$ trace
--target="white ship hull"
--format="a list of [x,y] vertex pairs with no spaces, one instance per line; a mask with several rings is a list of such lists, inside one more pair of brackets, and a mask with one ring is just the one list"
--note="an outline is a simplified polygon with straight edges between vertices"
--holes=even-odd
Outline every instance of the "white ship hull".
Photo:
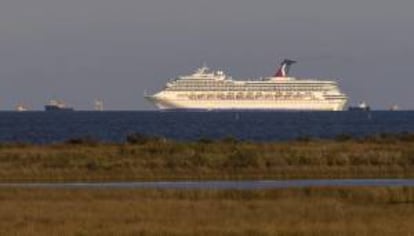
[[293,110],[302,111],[300,110],[309,111],[339,111],[343,110],[346,104],[346,100],[323,100],[319,101],[311,100],[210,100],[206,101],[183,99],[166,99],[154,97],[148,97],[159,109],[164,110],[182,109],[201,110]]

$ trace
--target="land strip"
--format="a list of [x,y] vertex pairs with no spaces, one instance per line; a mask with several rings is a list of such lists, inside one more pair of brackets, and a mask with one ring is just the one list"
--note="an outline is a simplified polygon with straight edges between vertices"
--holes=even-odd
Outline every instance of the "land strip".
[[250,180],[283,179],[332,179],[355,178],[414,178],[414,139],[403,139],[387,138],[356,140],[345,138],[336,140],[305,140],[285,142],[268,142],[264,143],[235,141],[231,139],[218,141],[202,140],[195,142],[179,142],[156,138],[131,140],[127,143],[121,144],[112,144],[80,140],[72,140],[65,143],[45,145],[13,144],[0,144],[0,182],[59,182],[92,181],[191,180]]
[[102,190],[0,189],[0,235],[161,235],[264,235],[410,235],[414,230],[414,188],[305,188],[301,189],[267,190],[263,191],[224,191],[214,190],[210,191],[148,190]]

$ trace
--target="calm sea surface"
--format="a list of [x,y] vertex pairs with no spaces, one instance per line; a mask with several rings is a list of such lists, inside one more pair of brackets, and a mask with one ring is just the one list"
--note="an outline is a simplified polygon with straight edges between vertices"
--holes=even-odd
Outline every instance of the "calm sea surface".
[[215,139],[229,137],[245,140],[259,141],[280,140],[289,140],[303,137],[332,138],[344,134],[355,136],[364,136],[382,133],[414,132],[414,111],[389,112],[385,111],[361,112],[232,112],[171,112],[149,111],[125,112],[81,112],[0,112],[0,142],[18,142],[47,143],[63,141],[67,139],[89,137],[106,141],[122,142],[128,134],[138,133],[161,136],[168,138],[180,140]]

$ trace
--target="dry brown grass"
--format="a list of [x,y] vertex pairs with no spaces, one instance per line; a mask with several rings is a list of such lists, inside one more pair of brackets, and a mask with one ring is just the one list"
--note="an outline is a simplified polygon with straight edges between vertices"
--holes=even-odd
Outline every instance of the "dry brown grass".
[[322,141],[271,143],[232,142],[228,141],[216,142],[198,142],[184,143],[160,140],[136,144],[59,144],[42,146],[26,145],[0,145],[0,181],[4,182],[13,181],[85,181],[148,180],[198,179],[278,179],[301,178],[410,178],[414,177],[414,142],[397,140],[387,142],[375,140],[355,141]]
[[411,235],[414,231],[414,189],[410,188],[314,188],[310,189],[251,191],[219,191],[137,190],[74,190],[32,189],[0,189],[0,235],[175,235]]

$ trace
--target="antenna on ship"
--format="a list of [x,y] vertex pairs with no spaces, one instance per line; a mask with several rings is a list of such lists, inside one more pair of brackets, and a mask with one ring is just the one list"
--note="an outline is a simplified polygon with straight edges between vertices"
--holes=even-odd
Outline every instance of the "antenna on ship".
[[280,66],[280,67],[274,76],[277,77],[288,77],[289,75],[291,65],[298,63],[296,61],[288,59],[284,59]]

